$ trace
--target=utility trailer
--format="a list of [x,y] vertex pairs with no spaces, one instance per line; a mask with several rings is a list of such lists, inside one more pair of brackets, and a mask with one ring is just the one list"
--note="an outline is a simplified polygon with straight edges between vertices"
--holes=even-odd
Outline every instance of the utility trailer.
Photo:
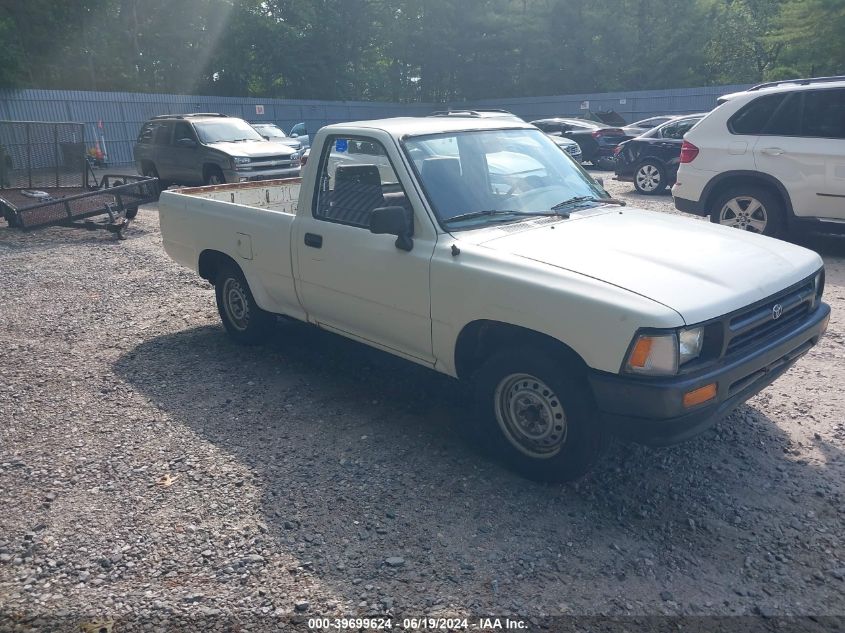
[[84,124],[75,123],[26,122],[0,121],[0,212],[11,227],[28,230],[50,226],[62,226],[106,230],[123,240],[130,221],[137,215],[139,205],[157,200],[160,193],[158,179],[131,175],[103,175],[99,182],[85,156]]

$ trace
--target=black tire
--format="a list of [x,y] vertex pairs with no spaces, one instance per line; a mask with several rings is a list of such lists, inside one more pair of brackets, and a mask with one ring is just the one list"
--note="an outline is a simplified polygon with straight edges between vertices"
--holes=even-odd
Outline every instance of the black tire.
[[204,185],[212,185],[225,184],[226,180],[220,167],[212,165],[213,166],[207,166],[204,170]]
[[645,160],[636,167],[633,178],[635,190],[639,193],[645,195],[658,195],[664,192],[668,184],[664,166],[659,162],[652,160]]
[[131,220],[136,218],[139,210],[138,207],[128,207],[125,212],[125,216],[126,218]]
[[159,174],[155,165],[151,163],[146,163],[143,168],[142,175],[146,177],[159,179],[159,191],[166,190],[169,184],[160,178]]
[[234,263],[223,263],[215,276],[215,292],[218,311],[222,322],[228,334],[239,344],[254,345],[259,343],[266,339],[271,329],[274,320],[272,314],[261,309],[256,303],[246,280],[240,269]]
[[[509,349],[496,353],[487,360],[475,376],[478,439],[485,443],[513,469],[529,479],[540,481],[559,482],[573,480],[585,474],[599,458],[606,444],[607,435],[593,403],[591,392],[584,378],[576,371],[538,347],[529,346],[519,349]],[[514,412],[515,407],[522,407],[522,412]],[[528,438],[532,432],[537,437]]]
[[[780,238],[784,235],[786,227],[786,218],[783,203],[779,196],[767,188],[755,185],[737,185],[727,189],[715,198],[711,208],[710,218],[711,222],[763,234],[770,237]],[[762,228],[760,221],[764,221]]]

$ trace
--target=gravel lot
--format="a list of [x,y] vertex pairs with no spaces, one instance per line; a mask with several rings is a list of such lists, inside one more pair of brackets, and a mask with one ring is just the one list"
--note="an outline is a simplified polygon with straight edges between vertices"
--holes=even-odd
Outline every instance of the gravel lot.
[[[806,243],[824,255],[832,317],[828,336],[785,376],[702,437],[677,447],[657,450],[616,442],[598,469],[579,483],[552,487],[520,479],[480,453],[460,432],[469,409],[463,388],[446,378],[357,344],[296,324],[281,324],[270,345],[239,349],[223,334],[210,285],[170,261],[162,250],[155,207],[144,207],[124,243],[101,234],[55,228],[26,234],[0,227],[2,321],[0,331],[0,625],[46,630],[45,618],[57,618],[69,628],[95,616],[131,623],[166,621],[178,615],[208,616],[204,629],[224,616],[244,621],[261,617],[389,613],[399,617],[455,614],[845,614],[845,399],[845,239],[818,238]],[[612,193],[658,211],[674,212],[670,197],[646,198],[598,171]]]

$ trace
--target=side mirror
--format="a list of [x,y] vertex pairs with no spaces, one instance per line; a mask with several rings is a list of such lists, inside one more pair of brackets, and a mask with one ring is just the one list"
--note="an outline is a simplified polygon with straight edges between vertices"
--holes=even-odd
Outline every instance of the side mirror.
[[265,135],[261,136],[266,140],[268,141],[270,140],[270,136]]
[[372,234],[387,234],[397,236],[396,247],[402,250],[409,251],[413,248],[413,218],[411,210],[398,206],[378,207],[371,212],[369,227]]
[[595,180],[603,189],[604,187],[604,178],[602,177],[596,177]]
[[197,142],[190,138],[181,138],[176,141],[176,146],[183,148],[193,148],[197,147]]

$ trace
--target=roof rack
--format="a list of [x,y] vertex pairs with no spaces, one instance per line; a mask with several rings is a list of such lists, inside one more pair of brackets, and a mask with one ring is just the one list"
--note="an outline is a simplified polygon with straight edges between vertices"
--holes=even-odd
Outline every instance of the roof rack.
[[428,116],[473,116],[477,117],[480,116],[479,111],[465,109],[463,110],[458,110],[436,111],[429,114]]
[[807,85],[814,83],[823,83],[841,81],[845,81],[845,75],[841,76],[835,76],[808,78],[791,79],[768,82],[756,85],[748,89],[748,91],[753,91],[785,84]]
[[179,119],[183,119],[189,117],[228,117],[228,115],[219,113],[187,113],[185,114],[178,114],[160,115],[152,117],[152,119],[168,119],[172,118]]
[[512,112],[503,109],[487,108],[480,108],[476,109],[453,109],[442,111],[435,111],[426,116],[461,116],[480,117],[482,113],[497,113],[515,116]]

